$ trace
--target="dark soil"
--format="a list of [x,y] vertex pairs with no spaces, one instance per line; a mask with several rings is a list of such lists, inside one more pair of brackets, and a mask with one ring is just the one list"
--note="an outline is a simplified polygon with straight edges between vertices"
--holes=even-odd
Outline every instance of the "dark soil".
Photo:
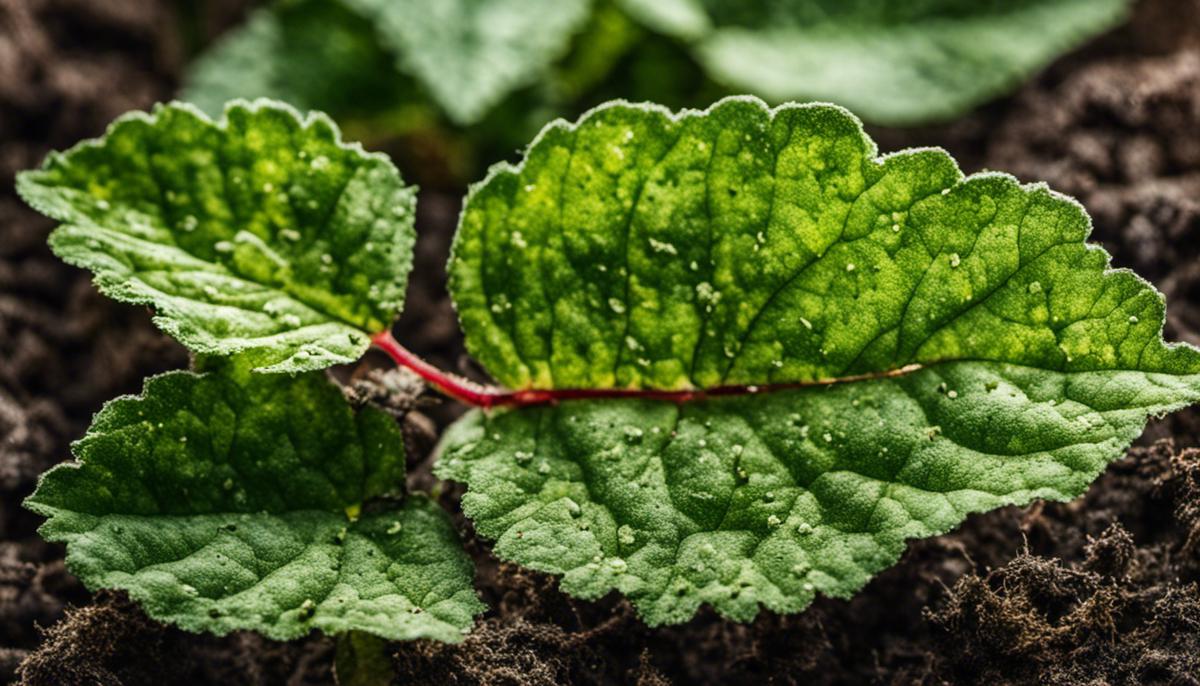
[[[731,624],[706,611],[686,625],[649,630],[616,595],[589,604],[559,594],[553,579],[498,562],[459,518],[478,566],[477,583],[491,609],[465,643],[453,647],[422,642],[390,645],[399,683],[406,684],[975,684],[1200,684],[1200,451],[1200,412],[1185,411],[1153,425],[1143,440],[1075,502],[1005,509],[971,518],[955,533],[913,543],[903,560],[850,601],[820,600],[806,613],[784,617],[764,613],[754,624]],[[0,679],[35,684],[331,684],[332,643],[321,637],[279,644],[246,633],[220,638],[187,634],[153,622],[119,593],[89,594],[62,566],[62,548],[42,543],[34,531],[40,520],[18,507],[42,470],[69,457],[68,446],[107,398],[138,389],[145,375],[186,364],[185,352],[156,331],[144,310],[116,304],[96,294],[85,274],[60,264],[44,246],[50,223],[24,207],[11,192],[14,172],[37,164],[45,152],[100,133],[113,116],[171,97],[187,54],[240,17],[242,1],[173,4],[149,0],[0,0]],[[1130,24],[1057,63],[1019,93],[948,125],[915,131],[873,131],[885,151],[908,145],[943,144],[968,170],[1001,169],[1079,197],[1096,221],[1095,238],[1109,248],[1117,265],[1132,267],[1158,285],[1169,297],[1167,336],[1200,341],[1200,0],[1142,2]],[[420,240],[407,309],[396,330],[403,341],[438,365],[472,374],[445,291],[443,264],[458,211],[457,193],[423,193],[419,207]],[[358,398],[391,398],[408,431],[413,487],[429,488],[428,451],[435,435],[460,409],[434,400],[414,401],[404,378],[370,373],[383,362],[373,357],[345,374]],[[457,489],[448,485],[440,497],[457,512]]]

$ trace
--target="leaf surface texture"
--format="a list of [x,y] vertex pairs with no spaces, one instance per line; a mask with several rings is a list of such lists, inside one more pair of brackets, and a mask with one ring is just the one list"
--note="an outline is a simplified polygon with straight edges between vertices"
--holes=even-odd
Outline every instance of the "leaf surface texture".
[[25,505],[49,519],[40,531],[49,540],[67,543],[67,565],[90,588],[124,588],[153,617],[192,630],[218,633],[249,629],[283,641],[316,629],[332,635],[356,629],[394,640],[425,638],[457,642],[482,608],[472,588],[473,567],[444,511],[422,495],[362,508],[364,501],[385,494],[404,479],[403,440],[392,417],[372,408],[352,411],[338,389],[317,372],[299,376],[262,375],[231,367],[207,373],[171,372],[148,380],[143,395],[112,400],[96,417],[87,435],[73,446],[79,460],[49,471]]
[[91,270],[101,291],[118,300],[154,306],[156,324],[197,353],[242,354],[263,372],[300,372],[357,360],[368,347],[370,334],[386,329],[401,308],[412,257],[415,194],[386,157],[343,143],[335,125],[324,115],[301,116],[290,107],[267,101],[233,103],[216,123],[189,106],[176,103],[121,117],[102,138],[85,142],[62,154],[52,154],[40,170],[22,173],[17,189],[31,206],[63,223],[50,237],[51,248],[66,262]]
[[[819,592],[844,598],[900,556],[907,538],[947,532],[971,512],[1041,498],[1072,499],[1139,435],[1147,419],[1200,399],[1200,350],[1162,342],[1164,302],[1154,288],[1130,272],[1111,269],[1105,251],[1085,243],[1091,225],[1080,205],[1039,185],[1024,186],[1002,173],[965,177],[941,150],[916,150],[880,157],[854,117],[837,107],[818,105],[767,108],[757,100],[734,97],[704,111],[673,115],[657,108],[617,104],[545,128],[517,167],[498,167],[467,199],[451,262],[451,288],[470,349],[494,377],[512,388],[618,388],[679,390],[742,386],[743,394],[678,404],[641,400],[594,400],[470,415],[442,440],[439,474],[469,485],[462,506],[502,557],[564,576],[563,589],[590,598],[615,588],[628,595],[650,624],[685,621],[704,601],[735,619],[750,619],[761,604],[776,611],[799,611]],[[771,384],[814,384],[889,373],[900,375],[766,392]]]

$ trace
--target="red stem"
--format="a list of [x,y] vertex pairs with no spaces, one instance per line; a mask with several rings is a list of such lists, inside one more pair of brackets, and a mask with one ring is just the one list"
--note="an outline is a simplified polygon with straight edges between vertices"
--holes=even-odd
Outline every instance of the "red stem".
[[841,383],[897,377],[919,370],[923,366],[915,364],[888,371],[812,381],[757,385],[725,385],[704,389],[672,391],[648,389],[587,388],[577,389],[528,389],[514,391],[491,386],[484,386],[439,369],[400,345],[388,330],[374,335],[372,341],[375,346],[390,356],[397,365],[410,369],[441,392],[466,404],[483,408],[506,406],[518,407],[553,403],[564,400],[591,399],[641,398],[682,403],[711,397],[744,395],[792,389],[827,386]]

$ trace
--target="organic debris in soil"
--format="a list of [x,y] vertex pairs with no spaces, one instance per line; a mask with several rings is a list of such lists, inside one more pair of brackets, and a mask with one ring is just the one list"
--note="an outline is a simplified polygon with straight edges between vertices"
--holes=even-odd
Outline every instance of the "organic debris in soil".
[[125,686],[151,685],[165,682],[174,675],[188,672],[175,646],[170,645],[160,625],[147,619],[126,598],[101,593],[94,604],[69,611],[66,619],[47,630],[42,645],[19,667],[18,674],[24,684],[35,686],[55,684],[121,684]]
[[928,614],[942,649],[943,677],[955,683],[1033,683],[1064,686],[1088,683],[1181,685],[1200,683],[1200,597],[1195,548],[1200,526],[1200,451],[1190,450],[1173,455],[1162,444],[1149,453],[1166,471],[1155,480],[1158,498],[1174,502],[1176,536],[1138,546],[1130,532],[1117,522],[1086,544],[1084,560],[1075,563],[1023,553],[1005,566],[984,575],[969,574],[956,583],[943,607]]
[[556,686],[562,684],[604,684],[622,681],[619,674],[611,674],[605,661],[590,644],[589,633],[572,634],[551,623],[531,623],[521,619],[491,618],[480,623],[460,646],[450,647],[425,641],[397,653],[396,664],[401,683],[435,683],[459,686]]
[[91,605],[69,610],[64,620],[45,631],[44,642],[22,662],[17,672],[25,686],[99,685],[156,686],[163,684],[208,683],[229,685],[288,684],[294,686],[312,686],[331,683],[331,642],[323,641],[277,643],[249,633],[239,633],[225,639],[194,635],[166,627],[148,618],[124,593],[101,591]]

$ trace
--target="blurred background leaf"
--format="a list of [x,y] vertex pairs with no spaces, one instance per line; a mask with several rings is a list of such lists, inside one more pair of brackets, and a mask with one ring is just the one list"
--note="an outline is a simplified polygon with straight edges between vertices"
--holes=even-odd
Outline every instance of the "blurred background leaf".
[[351,138],[394,153],[405,173],[424,186],[457,190],[481,176],[489,163],[509,158],[547,122],[556,117],[572,118],[605,100],[655,101],[671,108],[702,107],[729,93],[750,93],[775,104],[793,100],[825,100],[846,106],[869,123],[904,127],[948,120],[1013,89],[1058,56],[1123,20],[1130,0],[922,0],[914,3],[897,0],[547,0],[538,4],[517,0],[386,1],[382,0],[279,0],[253,11],[244,23],[213,44],[191,66],[181,97],[215,114],[229,98],[267,96],[332,114]]

